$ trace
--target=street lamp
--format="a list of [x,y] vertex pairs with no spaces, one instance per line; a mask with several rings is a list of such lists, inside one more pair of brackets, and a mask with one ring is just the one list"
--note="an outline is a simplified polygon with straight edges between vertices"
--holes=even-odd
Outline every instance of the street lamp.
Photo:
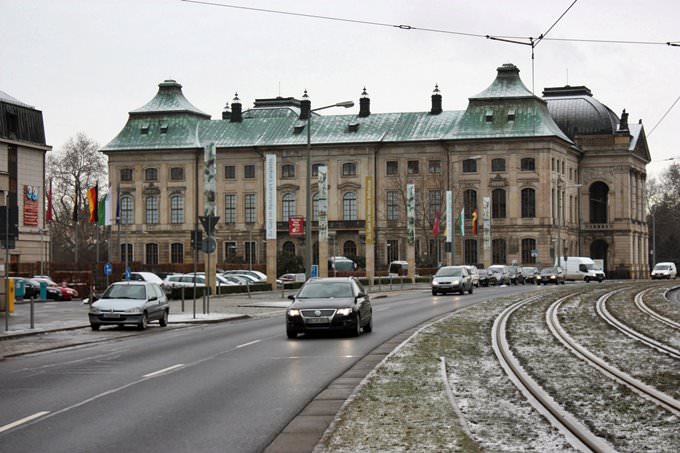
[[[306,237],[305,258],[305,271],[307,280],[311,277],[312,255],[312,211],[311,188],[312,165],[311,160],[311,122],[312,112],[335,107],[340,107],[349,108],[354,106],[354,101],[345,101],[309,110],[307,117],[307,151],[306,162],[307,166],[306,183],[306,210],[305,233]],[[303,96],[303,101],[310,102],[306,90]]]

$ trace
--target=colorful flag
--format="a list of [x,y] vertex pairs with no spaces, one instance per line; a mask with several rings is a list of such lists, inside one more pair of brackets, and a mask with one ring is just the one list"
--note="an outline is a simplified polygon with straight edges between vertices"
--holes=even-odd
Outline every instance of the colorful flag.
[[434,226],[433,227],[432,234],[435,238],[439,233],[440,225],[439,212],[438,210],[435,210]]
[[47,196],[47,210],[45,218],[45,222],[48,223],[52,222],[53,218],[52,192],[52,180],[50,177],[50,181],[49,190]]
[[476,207],[473,211],[472,216],[472,234],[476,236],[477,235],[478,221],[478,216],[477,209]]
[[87,194],[89,215],[89,223],[97,223],[98,209],[98,183],[94,186],[96,187],[88,188]]
[[113,198],[112,189],[109,184],[107,196],[105,198],[105,210],[104,225],[111,226],[113,222],[112,215],[112,204]]
[[459,219],[458,218],[459,229],[459,233],[462,238],[464,235],[464,213],[465,209],[463,207],[460,212]]
[[107,202],[109,197],[107,196],[110,194],[105,194],[102,199],[103,200],[98,200],[97,207],[98,211],[97,216],[97,224],[100,225],[105,225],[106,216],[106,212]]

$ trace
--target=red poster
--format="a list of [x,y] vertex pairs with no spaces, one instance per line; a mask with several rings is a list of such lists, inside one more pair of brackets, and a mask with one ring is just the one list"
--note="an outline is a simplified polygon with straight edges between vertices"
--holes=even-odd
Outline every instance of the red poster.
[[24,194],[23,198],[24,214],[23,222],[24,226],[38,226],[38,208],[39,188],[36,186],[32,186],[24,185]]
[[289,236],[304,236],[304,217],[300,216],[294,217],[289,217]]

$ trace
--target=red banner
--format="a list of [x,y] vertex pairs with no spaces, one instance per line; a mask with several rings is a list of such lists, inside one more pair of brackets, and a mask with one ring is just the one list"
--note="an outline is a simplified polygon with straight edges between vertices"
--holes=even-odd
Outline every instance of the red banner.
[[289,236],[304,236],[304,217],[301,216],[289,217]]

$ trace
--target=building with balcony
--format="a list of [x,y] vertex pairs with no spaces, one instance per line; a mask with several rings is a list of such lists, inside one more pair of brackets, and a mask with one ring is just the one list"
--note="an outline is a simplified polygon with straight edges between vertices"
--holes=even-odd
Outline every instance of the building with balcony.
[[[385,271],[389,262],[408,257],[406,185],[415,185],[415,255],[418,266],[434,266],[447,260],[446,250],[452,250],[452,262],[487,265],[512,262],[543,265],[554,263],[557,253],[602,259],[610,275],[636,278],[647,274],[647,229],[644,220],[646,165],[650,159],[642,123],[629,125],[626,111],[619,118],[585,87],[546,88],[542,98],[531,93],[520,80],[518,67],[505,63],[487,89],[471,97],[465,110],[444,111],[441,91],[436,86],[427,111],[372,114],[368,92],[362,91],[358,113],[347,115],[316,115],[308,99],[280,98],[256,100],[252,108],[244,110],[237,95],[217,120],[194,106],[183,96],[180,84],[170,79],[160,84],[157,95],[143,107],[132,111],[122,131],[101,150],[109,157],[109,180],[120,193],[120,222],[128,240],[121,240],[119,257],[150,266],[171,263],[190,263],[195,258],[190,249],[190,231],[199,228],[198,216],[203,214],[204,146],[215,143],[217,159],[217,263],[226,263],[237,257],[248,263],[265,264],[265,156],[276,155],[276,251],[304,256],[305,236],[289,235],[289,220],[306,213],[307,165],[307,129],[311,125],[312,195],[313,229],[318,230],[318,169],[327,166],[329,254],[363,258],[371,247],[377,272]],[[452,192],[454,218],[463,210],[463,237],[457,224],[451,247],[444,244],[446,191]],[[317,234],[311,247],[318,258]],[[441,230],[432,229],[439,214]],[[472,221],[477,216],[476,234]]]

